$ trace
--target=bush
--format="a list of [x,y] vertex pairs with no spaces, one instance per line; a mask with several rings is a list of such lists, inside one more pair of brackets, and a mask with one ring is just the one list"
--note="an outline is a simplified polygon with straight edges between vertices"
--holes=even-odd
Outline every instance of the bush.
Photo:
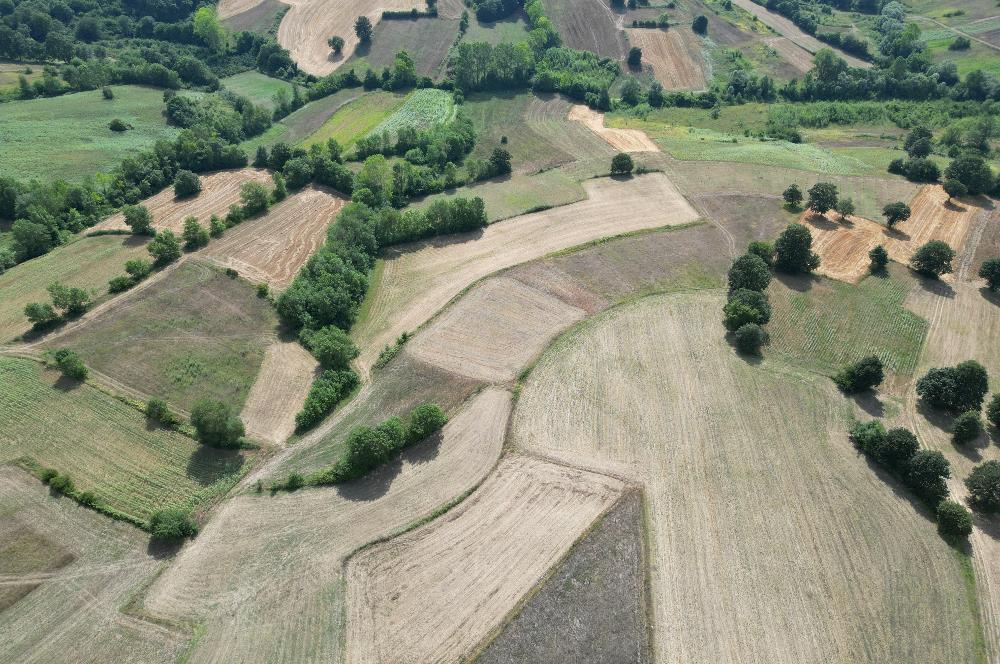
[[132,125],[118,118],[115,118],[110,122],[108,126],[110,130],[117,132],[124,132],[133,129]]
[[1000,257],[993,257],[983,261],[978,272],[978,276],[986,280],[989,291],[996,291],[1000,285]]
[[640,47],[630,47],[627,57],[627,62],[628,66],[635,69],[641,67],[642,51]]
[[948,46],[948,50],[953,51],[968,50],[971,46],[971,42],[969,38],[962,36],[957,36]]
[[284,488],[289,491],[295,491],[303,487],[305,483],[304,477],[299,473],[293,472],[288,477],[284,485]]
[[74,483],[68,475],[56,473],[55,475],[51,476],[47,483],[54,490],[64,495],[70,495],[74,493],[75,489]]
[[956,418],[953,425],[953,443],[963,445],[976,439],[983,433],[983,425],[978,411],[967,411]]
[[918,273],[928,277],[937,278],[941,275],[952,272],[952,262],[956,253],[944,241],[932,240],[920,247],[911,258],[910,266]]
[[47,290],[51,297],[53,306],[57,309],[61,310],[66,317],[76,317],[82,315],[89,307],[91,303],[90,296],[85,290],[77,287],[69,287],[57,282],[48,285]]
[[147,250],[153,258],[155,266],[164,266],[180,258],[182,254],[181,245],[171,230],[164,230],[156,235],[156,236],[147,246]]
[[447,423],[447,417],[443,411],[437,404],[428,403],[419,406],[411,411],[407,433],[407,444],[413,444],[425,439],[442,428]]
[[247,218],[264,212],[268,209],[270,202],[270,197],[266,188],[259,182],[252,181],[242,184],[240,196],[243,212]]
[[611,167],[611,175],[627,175],[631,174],[634,168],[634,164],[630,155],[626,153],[618,153],[612,158]]
[[75,500],[81,505],[86,507],[93,508],[97,506],[99,501],[98,500],[97,495],[90,491],[85,491],[75,495]]
[[775,243],[775,267],[782,271],[790,273],[808,273],[819,267],[820,261],[819,256],[810,250],[812,239],[810,231],[803,225],[796,223],[791,223],[781,234]]
[[869,252],[870,264],[869,269],[871,273],[876,274],[885,273],[889,260],[888,253],[883,245],[878,245]]
[[753,355],[759,355],[761,346],[765,343],[766,337],[764,331],[760,326],[754,323],[747,323],[736,330],[734,337],[735,346],[741,353]]
[[218,401],[201,400],[195,405],[191,413],[191,422],[196,430],[199,441],[209,446],[221,448],[233,448],[238,447],[245,432],[243,424],[239,417],[232,414],[228,405]]
[[146,278],[151,273],[153,265],[150,261],[142,259],[133,259],[126,262],[124,268],[126,273],[132,277],[137,282]]
[[729,331],[734,331],[748,323],[763,325],[769,321],[771,314],[771,307],[765,294],[761,292],[747,289],[738,289],[730,293],[728,301],[723,309],[725,326]]
[[52,356],[64,376],[77,381],[83,381],[87,379],[89,372],[82,360],[76,352],[68,349],[59,349],[53,352]]
[[963,506],[951,500],[943,500],[937,507],[938,532],[947,540],[954,541],[965,539],[971,534],[973,524],[971,512]]
[[703,35],[707,33],[708,22],[707,18],[703,15],[698,15],[693,19],[692,24],[692,29],[695,33]]
[[730,291],[745,289],[763,292],[769,285],[771,278],[771,273],[766,262],[757,255],[748,253],[736,259],[728,271],[728,281]]
[[135,285],[135,281],[130,277],[126,275],[119,275],[109,280],[108,285],[108,292],[112,294],[120,293],[129,289]]
[[101,91],[102,95],[105,100],[114,100],[114,94],[113,89],[107,86],[103,86]]
[[768,267],[772,265],[774,257],[774,249],[771,243],[763,241],[753,241],[748,244],[747,254],[755,255],[762,259]]
[[881,422],[877,420],[873,420],[865,422],[855,422],[851,427],[849,431],[849,435],[852,441],[862,452],[871,457],[877,459],[881,456],[886,440],[887,432]]
[[881,360],[875,356],[868,356],[854,364],[846,367],[833,378],[835,382],[841,390],[849,394],[869,390],[879,385],[884,380],[884,369]]
[[166,427],[173,427],[179,423],[179,419],[169,408],[166,402],[162,399],[153,397],[147,402],[146,409],[146,414],[148,418]]
[[343,38],[335,35],[328,39],[328,44],[335,54],[339,54],[342,52],[344,44],[345,43]]
[[351,361],[358,356],[358,349],[348,334],[340,329],[332,326],[328,326],[317,330],[303,330],[300,334],[300,340],[303,344],[316,358],[324,369],[340,370],[348,368]]
[[197,528],[186,511],[179,509],[164,509],[153,514],[150,521],[150,530],[154,538],[167,541],[178,541],[197,534]]
[[803,194],[797,185],[793,183],[787,188],[783,192],[782,196],[786,206],[792,209],[798,209],[802,202],[803,198]]
[[174,181],[174,189],[175,197],[179,198],[183,198],[196,195],[201,192],[202,186],[199,177],[193,172],[186,170],[180,170],[177,175]]
[[201,226],[193,215],[184,219],[182,236],[184,240],[184,248],[190,251],[196,250],[207,245],[210,240],[210,235],[207,229]]
[[151,216],[147,208],[142,205],[128,205],[123,208],[124,223],[129,226],[133,234],[142,235],[153,235],[152,220]]
[[990,512],[1000,511],[1000,461],[990,460],[974,468],[969,477],[965,480],[965,484],[970,494],[970,503],[975,509]]
[[34,330],[42,330],[58,322],[61,318],[51,305],[47,303],[30,303],[25,306],[24,312],[27,318],[32,324]]
[[318,423],[342,401],[359,383],[358,377],[352,370],[326,371],[314,381],[302,408],[296,416],[296,431],[302,431],[310,428]]
[[210,219],[209,228],[209,233],[212,238],[218,238],[223,235],[227,227],[224,221],[213,214]]
[[913,455],[907,464],[905,478],[907,485],[919,496],[930,504],[935,506],[948,495],[947,479],[950,475],[950,465],[941,452],[936,450],[920,450]]

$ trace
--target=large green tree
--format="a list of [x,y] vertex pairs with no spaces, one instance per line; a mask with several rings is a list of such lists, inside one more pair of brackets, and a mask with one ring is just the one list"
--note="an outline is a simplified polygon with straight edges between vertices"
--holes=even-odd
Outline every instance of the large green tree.
[[775,265],[778,270],[789,273],[808,273],[819,267],[820,259],[818,255],[811,250],[812,237],[810,231],[803,225],[796,223],[791,223],[780,235],[774,245],[776,254]]

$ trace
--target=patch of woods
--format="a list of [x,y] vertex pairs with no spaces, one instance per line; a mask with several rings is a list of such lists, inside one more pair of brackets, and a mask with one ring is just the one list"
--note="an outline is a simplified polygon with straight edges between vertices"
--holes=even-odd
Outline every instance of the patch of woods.
[[908,158],[898,158],[889,163],[888,172],[904,176],[909,180],[917,182],[938,182],[942,175],[939,166],[928,158],[935,151],[952,159],[944,171],[943,187],[950,198],[957,198],[967,195],[991,194],[996,195],[1000,189],[1000,180],[994,176],[987,160],[991,153],[990,139],[995,134],[995,122],[988,114],[962,126],[956,124],[946,128],[939,139],[935,141],[933,131],[923,126],[916,126],[907,133],[903,146]]

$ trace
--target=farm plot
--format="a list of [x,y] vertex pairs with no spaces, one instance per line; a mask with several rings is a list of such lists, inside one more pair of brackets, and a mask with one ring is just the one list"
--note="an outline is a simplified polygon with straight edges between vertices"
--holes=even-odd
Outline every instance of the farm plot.
[[684,29],[661,30],[657,29],[626,29],[630,45],[641,48],[643,61],[651,67],[655,78],[668,90],[702,90],[707,86],[700,41],[691,31]]
[[624,15],[611,9],[604,0],[588,0],[581,2],[574,0],[547,0],[544,4],[547,16],[551,19],[565,46],[576,49],[591,51],[601,56],[617,60],[623,60],[628,45],[623,28]]
[[[171,186],[141,202],[148,208],[153,220],[153,226],[158,230],[172,230],[176,235],[182,231],[184,218],[195,216],[202,225],[207,225],[211,215],[225,216],[230,206],[240,202],[240,189],[244,183],[254,181],[270,186],[271,180],[269,172],[263,169],[245,168],[239,170],[221,171],[201,176],[202,191],[195,196],[177,199]],[[122,213],[116,213],[95,226],[93,230],[128,230]]]
[[619,470],[645,483],[649,503],[651,596],[655,658],[659,661],[805,661],[950,662],[974,658],[975,620],[967,600],[960,562],[937,534],[932,523],[870,467],[847,440],[844,426],[852,407],[826,378],[818,378],[771,360],[747,363],[725,342],[718,321],[723,291],[656,296],[611,310],[555,344],[534,369],[520,397],[510,437],[516,447],[596,468]]
[[350,560],[347,571],[347,612],[346,661],[355,664],[405,661],[435,662],[464,661],[544,575],[564,555],[587,528],[620,497],[624,484],[619,480],[526,457],[510,457],[504,460],[476,492],[445,516],[421,528],[367,550]]
[[124,263],[131,259],[149,257],[145,248],[148,238],[124,238],[119,236],[82,237],[69,244],[58,247],[49,253],[13,267],[0,275],[0,341],[7,341],[29,330],[30,326],[24,314],[24,308],[28,303],[48,301],[50,297],[45,289],[56,280],[67,285],[83,288],[96,295],[105,291],[108,279],[122,272]]
[[578,203],[519,217],[492,225],[473,237],[444,238],[401,249],[387,257],[379,289],[369,295],[372,299],[366,318],[358,322],[352,332],[361,351],[358,362],[361,367],[370,367],[381,349],[404,331],[415,329],[464,288],[487,274],[562,249],[604,237],[638,230],[687,223],[699,216],[663,174],[655,173],[624,180],[596,179],[583,183],[589,198]]
[[766,39],[762,42],[775,51],[800,77],[812,69],[812,54],[785,37],[775,37]]
[[266,215],[247,221],[227,231],[221,238],[212,241],[202,255],[223,267],[237,270],[241,277],[279,289],[289,286],[300,268],[324,241],[327,228],[346,201],[326,188],[310,185],[271,208]]
[[262,74],[256,71],[248,71],[219,80],[222,85],[233,92],[249,99],[255,104],[273,110],[273,96],[283,89],[291,96],[293,85],[285,81]]
[[[241,0],[234,2],[230,0],[224,0],[217,5],[217,10],[223,26],[232,33],[244,31],[254,32],[271,35],[276,27],[276,20],[279,13],[287,9],[287,5],[279,0],[252,0],[248,2]],[[222,16],[224,10],[226,15]]]
[[345,105],[366,94],[363,90],[356,88],[347,88],[329,96],[308,103],[271,126],[267,131],[260,135],[242,143],[241,147],[249,154],[253,154],[259,146],[269,147],[278,142],[294,145],[306,139],[319,130],[327,121],[332,116]]
[[[415,9],[424,10],[424,3],[413,0],[339,0],[333,4],[316,0],[292,0],[286,3],[292,7],[284,16],[278,29],[278,42],[290,52],[293,59],[304,72],[322,77],[337,69],[342,62],[353,54],[359,43],[353,24],[359,16],[367,16],[374,26],[379,22],[383,11],[394,11]],[[342,54],[336,57],[326,41],[333,35],[340,35],[345,41]]]
[[250,436],[277,445],[282,445],[295,430],[295,416],[303,404],[319,368],[315,359],[299,342],[278,340],[272,343],[267,350],[260,370],[249,393],[241,415]]
[[81,507],[66,498],[54,499],[40,482],[15,468],[0,466],[0,533],[8,534],[17,529],[39,544],[47,542],[58,549],[48,552],[61,557],[62,565],[34,575],[26,566],[31,560],[21,556],[43,553],[33,546],[33,551],[17,551],[11,561],[9,548],[0,553],[4,561],[4,583],[30,577],[38,587],[0,613],[0,661],[29,663],[136,662],[167,664],[176,660],[189,636],[121,613],[120,609],[162,563],[148,549],[148,537],[139,530]]
[[[475,158],[486,159],[494,148],[501,146],[511,154],[511,160],[515,173],[534,173],[540,170],[552,168],[572,161],[575,156],[562,150],[546,136],[546,132],[537,131],[527,120],[529,109],[534,110],[535,102],[563,107],[556,98],[546,101],[532,95],[507,93],[503,94],[479,94],[468,97],[461,108],[470,117],[476,130],[477,137],[476,144],[471,156]],[[565,124],[566,110],[562,108],[562,120]]]
[[179,409],[188,410],[200,399],[222,400],[236,410],[241,408],[262,363],[265,351],[277,333],[277,318],[272,306],[257,295],[247,282],[224,275],[222,270],[208,264],[189,259],[141,290],[131,292],[44,342],[47,348],[69,347],[76,350],[90,367],[139,394],[163,398]]
[[418,90],[409,95],[401,107],[372,130],[372,134],[388,133],[393,134],[403,127],[407,127],[419,130],[425,130],[448,123],[455,117],[457,110],[452,94],[444,90],[430,88]]
[[343,105],[317,129],[302,141],[302,145],[307,148],[316,143],[324,143],[333,137],[345,149],[351,147],[359,139],[367,135],[384,120],[402,106],[406,99],[405,95],[378,91],[365,95]]
[[90,385],[67,385],[56,372],[43,370],[36,361],[0,356],[0,382],[4,387],[0,399],[0,464],[28,456],[41,465],[69,474],[78,488],[93,491],[100,501],[139,520],[147,520],[155,510],[171,506],[193,507],[226,491],[238,478],[243,462],[241,455],[202,447],[191,439],[176,433],[150,426],[138,411]]
[[604,114],[594,110],[584,105],[575,105],[569,110],[568,120],[579,122],[587,127],[615,149],[624,152],[658,152],[659,148],[642,130],[611,128],[605,126]]
[[7,515],[0,514],[0,563],[0,613],[12,606],[41,585],[42,580],[50,574],[72,562],[75,558],[69,551],[23,524],[12,519]]
[[381,72],[384,67],[391,67],[398,52],[405,51],[413,58],[417,75],[435,78],[444,73],[444,67],[448,53],[458,34],[458,20],[438,18],[421,18],[417,19],[390,19],[380,21],[376,27],[371,43],[365,48],[356,50],[347,66],[358,65],[359,70],[366,65],[377,72]]
[[439,440],[430,440],[407,451],[398,461],[355,483],[334,488],[312,489],[272,497],[244,495],[227,502],[199,536],[153,584],[145,600],[145,608],[157,616],[182,620],[195,619],[205,623],[206,633],[194,651],[193,660],[226,662],[253,660],[296,663],[340,661],[343,598],[343,560],[359,546],[400,529],[474,487],[486,476],[500,455],[510,404],[510,394],[502,389],[479,392],[445,427]]

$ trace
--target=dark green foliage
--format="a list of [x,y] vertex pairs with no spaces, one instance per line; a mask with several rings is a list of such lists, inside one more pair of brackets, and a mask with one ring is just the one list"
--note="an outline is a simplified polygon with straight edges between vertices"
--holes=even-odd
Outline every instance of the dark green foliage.
[[359,16],[355,22],[354,29],[358,38],[362,44],[366,44],[370,42],[373,34],[373,27],[371,21],[365,16]]
[[284,485],[284,488],[289,491],[295,491],[303,487],[305,483],[304,477],[299,473],[293,472],[288,477]]
[[950,465],[941,452],[936,450],[919,450],[910,459],[906,467],[905,479],[908,485],[919,496],[932,505],[936,505],[948,495],[948,489],[946,481],[950,476]]
[[150,261],[142,259],[133,259],[126,262],[124,268],[126,273],[138,282],[146,278],[151,272],[153,267]]
[[511,162],[511,155],[507,150],[497,147],[492,151],[489,160],[495,175],[502,175],[510,173],[512,169]]
[[848,197],[844,197],[839,199],[835,205],[835,209],[840,216],[842,220],[855,213],[855,206],[852,199]]
[[134,279],[126,275],[120,275],[110,279],[108,282],[108,292],[112,294],[119,293],[129,289],[135,285]]
[[793,209],[798,209],[802,202],[803,198],[802,192],[797,185],[793,183],[785,189],[782,195],[784,201],[787,206]]
[[960,181],[952,178],[948,178],[943,183],[943,187],[949,198],[959,198],[966,195],[968,191],[967,187]]
[[925,276],[936,278],[943,274],[952,272],[952,261],[955,256],[954,250],[945,242],[938,240],[932,240],[920,247],[911,258],[910,265],[915,271]]
[[274,189],[272,191],[272,200],[276,203],[284,200],[287,196],[286,181],[284,177],[281,173],[275,172],[271,174],[274,185]]
[[969,38],[962,36],[957,36],[948,46],[948,50],[952,51],[956,51],[967,50],[971,47],[971,42]]
[[728,272],[728,282],[730,291],[745,289],[763,292],[769,285],[771,278],[771,273],[766,262],[756,254],[748,253],[736,259]]
[[872,457],[878,459],[884,446],[887,433],[883,424],[878,420],[871,420],[866,422],[854,422],[849,430],[849,434],[852,441],[859,449],[867,455]]
[[259,182],[251,181],[243,184],[241,188],[240,198],[243,211],[248,218],[266,211],[270,204],[270,198],[269,193],[265,187]]
[[724,307],[724,325],[729,331],[734,331],[748,323],[763,325],[770,321],[771,313],[771,308],[766,295],[758,291],[747,289],[737,289],[730,292],[727,304]]
[[889,261],[888,253],[883,245],[878,245],[869,252],[870,264],[870,272],[874,274],[884,273]]
[[133,125],[129,124],[118,118],[116,118],[111,120],[108,126],[111,131],[118,132],[124,132],[133,129]]
[[764,241],[753,241],[749,243],[747,250],[747,254],[759,256],[769,267],[773,263],[774,255],[774,249],[772,244]]
[[929,155],[933,138],[933,134],[930,130],[923,126],[918,125],[911,129],[908,133],[904,141],[904,149],[910,158],[923,158]]
[[316,358],[324,369],[340,370],[348,368],[351,361],[358,356],[358,349],[348,334],[341,329],[331,326],[327,326],[317,330],[305,329],[300,333],[300,340],[303,344]]
[[936,513],[939,533],[946,539],[950,541],[958,541],[966,539],[972,533],[973,522],[971,512],[962,505],[950,500],[944,500],[939,503]]
[[642,50],[638,47],[631,47],[627,56],[627,63],[632,69],[637,69],[641,66],[642,56]]
[[428,403],[415,407],[411,413],[407,430],[407,444],[414,444],[428,437],[442,428],[447,422],[447,417],[443,411],[437,404]]
[[268,168],[268,158],[269,160],[267,148],[262,145],[257,147],[252,165],[256,168]]
[[968,360],[954,367],[932,368],[917,382],[916,393],[932,407],[950,412],[959,413],[971,410],[979,412],[988,390],[988,376],[984,366],[973,360]]
[[162,425],[169,428],[175,426],[179,423],[179,417],[170,410],[166,402],[162,399],[153,397],[147,402],[146,409],[146,414],[149,419]]
[[734,343],[737,349],[742,353],[750,355],[760,355],[760,349],[766,341],[766,334],[760,326],[754,323],[746,323],[737,329],[734,334]]
[[69,476],[64,474],[57,473],[50,476],[47,483],[52,489],[64,495],[71,496],[75,491],[75,485]]
[[134,234],[141,235],[153,235],[152,220],[151,216],[147,208],[142,205],[128,205],[123,208],[124,222],[131,229]]
[[918,439],[912,432],[904,428],[894,428],[887,431],[883,443],[874,456],[883,465],[894,471],[900,471],[908,467],[910,461],[920,448]]
[[872,389],[880,384],[884,379],[884,369],[881,360],[875,356],[868,356],[851,365],[846,367],[833,378],[840,389],[849,394]]
[[84,313],[89,307],[91,303],[90,295],[84,289],[76,287],[69,287],[57,282],[47,286],[47,290],[51,297],[53,306],[57,309],[62,311],[63,315],[68,318],[78,317]]
[[708,23],[707,18],[703,15],[698,15],[693,19],[692,24],[692,29],[695,33],[703,35],[707,33]]
[[49,303],[30,303],[25,306],[24,312],[27,318],[32,324],[34,330],[41,330],[54,324],[60,320],[60,316]]
[[970,494],[970,503],[975,509],[987,512],[995,512],[1000,511],[1000,461],[990,460],[975,467],[965,482],[967,488]]
[[70,349],[59,349],[52,352],[52,357],[64,376],[73,380],[80,381],[85,381],[89,374],[89,371],[78,354]]
[[301,431],[311,428],[321,420],[358,385],[358,377],[352,370],[326,371],[314,381],[309,393],[300,412],[296,416],[296,430]]
[[188,216],[183,223],[183,228],[182,237],[184,241],[184,248],[190,251],[198,249],[207,245],[210,240],[210,235],[207,229],[201,226],[198,221],[194,216]]
[[978,411],[966,411],[957,417],[954,422],[952,431],[953,439],[954,444],[963,445],[976,439],[983,433],[983,425]]
[[984,260],[978,272],[978,276],[986,280],[989,291],[996,291],[1000,284],[1000,257],[994,257]]
[[822,214],[835,207],[838,197],[838,192],[835,184],[824,182],[818,182],[810,188],[809,193],[808,208],[813,211]]
[[158,511],[153,514],[150,520],[150,531],[155,539],[175,542],[193,536],[197,533],[197,528],[186,511],[179,509],[172,508]]
[[994,394],[986,408],[987,420],[996,428],[1000,429],[1000,394]]
[[222,236],[227,228],[226,223],[215,215],[212,215],[210,219],[209,229],[209,233],[212,238],[218,238]]
[[177,174],[174,181],[174,189],[175,197],[179,198],[183,198],[196,195],[201,191],[202,187],[199,176],[188,170],[180,170]]
[[891,228],[901,221],[905,221],[910,218],[911,212],[909,206],[901,202],[894,202],[884,206],[882,213],[886,220],[887,226]]
[[623,152],[617,154],[612,158],[611,167],[611,175],[629,175],[632,173],[634,166],[633,160],[629,154]]
[[147,246],[147,250],[153,258],[155,266],[164,266],[180,258],[182,253],[180,244],[173,232],[169,230],[164,230],[156,235],[156,236]]
[[946,480],[950,475],[950,468],[948,462],[940,451],[920,450],[918,441],[911,431],[901,428],[886,431],[880,421],[874,420],[865,423],[857,422],[850,428],[850,437],[857,447],[899,477],[921,498],[934,507],[948,495]]
[[191,422],[195,429],[200,442],[213,447],[224,448],[231,448],[238,447],[244,434],[244,426],[240,418],[232,414],[228,405],[217,401],[202,400],[195,404],[191,412]]
[[967,152],[960,155],[949,164],[944,173],[946,179],[953,179],[962,183],[966,188],[968,193],[973,195],[985,193],[991,190],[994,179],[988,163],[982,156],[974,153]]
[[328,45],[330,46],[334,53],[339,55],[342,52],[344,44],[345,43],[343,38],[335,35],[328,39]]
[[[775,243],[775,251],[776,255],[775,264],[776,269],[790,273],[808,273],[819,267],[820,261],[819,256],[810,250],[812,239],[810,231],[803,225],[796,223],[791,223],[781,234]],[[812,198],[812,189],[809,194]]]

